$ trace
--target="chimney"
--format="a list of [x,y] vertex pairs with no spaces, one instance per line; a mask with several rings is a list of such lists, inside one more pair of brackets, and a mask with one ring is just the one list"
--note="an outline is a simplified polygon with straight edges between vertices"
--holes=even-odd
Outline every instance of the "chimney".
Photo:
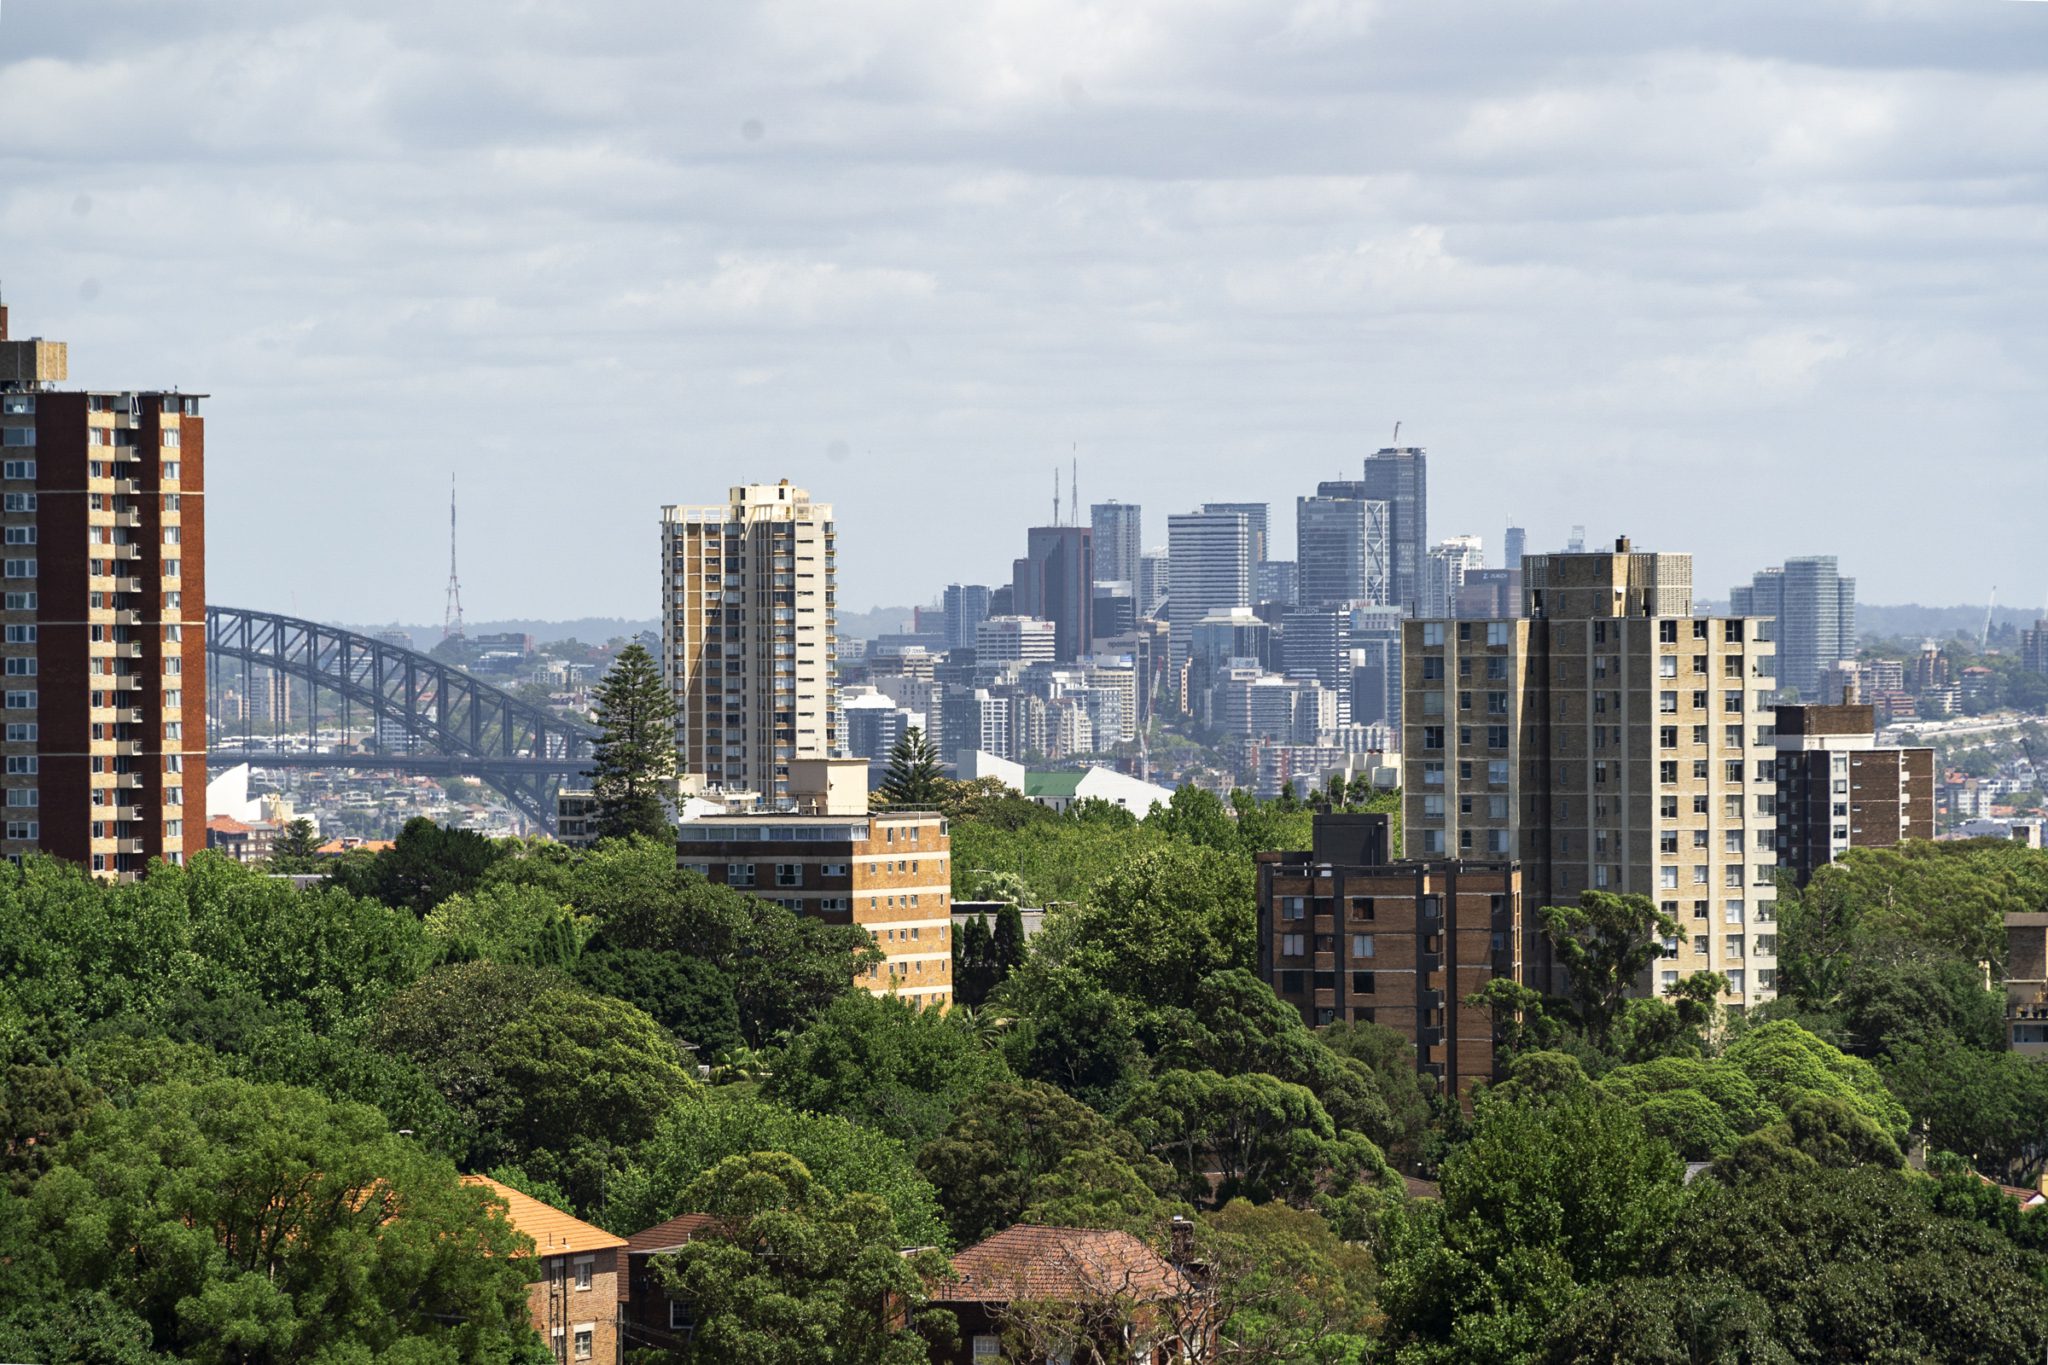
[[1174,1215],[1170,1228],[1169,1261],[1177,1267],[1185,1267],[1194,1260],[1194,1246],[1193,1242],[1194,1226],[1190,1220],[1180,1215]]
[[1619,536],[1615,542],[1615,552],[1619,554],[1626,554],[1630,553],[1630,542],[1628,537],[1624,536]]
[[8,310],[4,304],[0,304],[0,343],[9,340],[8,323]]

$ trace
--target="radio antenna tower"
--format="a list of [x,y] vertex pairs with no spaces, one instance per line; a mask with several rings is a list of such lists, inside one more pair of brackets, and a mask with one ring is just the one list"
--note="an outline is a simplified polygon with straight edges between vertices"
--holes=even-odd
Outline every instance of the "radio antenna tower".
[[450,572],[446,590],[446,602],[444,620],[444,638],[461,638],[464,633],[463,617],[456,554],[456,500],[455,477],[451,472],[450,521]]

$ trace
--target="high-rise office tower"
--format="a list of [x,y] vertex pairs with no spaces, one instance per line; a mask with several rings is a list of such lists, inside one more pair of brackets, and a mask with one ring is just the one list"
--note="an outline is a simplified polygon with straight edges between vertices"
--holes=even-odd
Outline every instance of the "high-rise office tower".
[[1252,533],[1246,516],[1239,512],[1206,511],[1169,516],[1169,553],[1171,586],[1168,599],[1169,676],[1178,680],[1187,656],[1194,626],[1212,614],[1251,606],[1253,576]]
[[1285,674],[1291,679],[1315,680],[1338,698],[1337,724],[1350,723],[1353,656],[1351,611],[1345,607],[1299,608],[1283,617],[1281,649]]
[[1275,604],[1289,608],[1297,606],[1299,598],[1299,579],[1297,562],[1289,560],[1268,559],[1254,566],[1254,596],[1260,604]]
[[734,486],[726,504],[663,507],[663,668],[679,710],[676,737],[681,771],[718,790],[758,792],[765,801],[783,805],[790,797],[790,761],[831,756],[841,748],[834,724],[833,688],[836,657],[835,532],[832,508],[785,480],[775,485]]
[[1855,578],[1839,576],[1835,556],[1789,557],[1782,567],[1767,568],[1754,576],[1750,584],[1731,589],[1731,613],[1777,618],[1778,686],[1796,691],[1801,700],[1820,700],[1823,679],[1840,661],[1856,657]]
[[1365,497],[1388,503],[1391,550],[1390,585],[1392,603],[1416,615],[1422,607],[1428,547],[1427,486],[1427,458],[1423,448],[1383,448],[1364,460],[1363,477]]
[[1526,530],[1518,526],[1508,526],[1505,533],[1503,569],[1516,570],[1520,568],[1525,553],[1526,541]]
[[975,647],[977,626],[990,615],[991,591],[988,586],[976,584],[950,584],[943,592],[942,607],[946,648],[951,649]]
[[1056,629],[1055,659],[1068,663],[1090,652],[1093,636],[1093,585],[1095,578],[1091,528],[1057,525],[1027,528],[1027,554],[1014,562],[1012,609],[1014,615],[1036,617],[1053,622]]
[[1212,502],[1203,504],[1202,511],[1206,513],[1237,513],[1245,518],[1250,539],[1251,563],[1255,567],[1269,559],[1269,504],[1261,502]]
[[1431,549],[1428,557],[1422,615],[1435,618],[1450,618],[1458,615],[1458,599],[1468,572],[1484,568],[1483,544],[1480,537],[1467,535],[1447,539]]
[[1316,496],[1297,498],[1298,603],[1305,608],[1347,603],[1386,605],[1390,600],[1390,504],[1365,497],[1362,481],[1327,481],[1319,484]]
[[1130,583],[1135,593],[1139,584],[1142,549],[1142,509],[1140,505],[1112,501],[1091,506],[1091,521],[1095,576],[1098,581],[1122,581]]
[[[1623,539],[1613,553],[1530,555],[1523,562],[1526,620],[1411,622],[1403,630],[1404,840],[1409,856],[1518,856],[1532,905],[1569,905],[1587,890],[1644,895],[1677,921],[1649,982],[1659,992],[1697,970],[1720,971],[1729,981],[1728,1005],[1739,1008],[1771,998],[1775,989],[1776,772],[1774,658],[1768,620],[1693,617],[1690,555],[1634,553]],[[1554,986],[1546,947],[1533,938],[1526,946],[1538,988]]]
[[97,874],[130,880],[155,857],[178,864],[205,847],[206,726],[204,428],[199,395],[155,391],[57,390],[68,377],[68,348],[62,342],[11,339],[6,307],[0,306],[0,522],[4,529],[4,726],[4,855],[13,861],[36,849],[85,865]]

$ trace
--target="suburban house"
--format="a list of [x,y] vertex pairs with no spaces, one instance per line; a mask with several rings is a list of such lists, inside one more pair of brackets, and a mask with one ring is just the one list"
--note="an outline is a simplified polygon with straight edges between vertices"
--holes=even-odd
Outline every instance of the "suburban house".
[[714,1222],[710,1214],[684,1213],[642,1231],[626,1240],[627,1276],[620,1289],[628,1300],[621,1311],[627,1337],[634,1348],[679,1349],[686,1344],[693,1324],[687,1305],[672,1299],[656,1279],[652,1270],[653,1258],[679,1250]]
[[626,1241],[486,1176],[467,1175],[463,1182],[484,1187],[508,1204],[507,1222],[533,1240],[540,1265],[539,1277],[528,1289],[533,1324],[557,1362],[599,1362],[603,1365],[620,1365],[623,1359],[620,1325],[622,1303],[629,1289],[624,1274]]
[[1175,1220],[1176,1266],[1132,1234],[1116,1231],[1018,1224],[963,1251],[952,1259],[954,1281],[934,1287],[931,1303],[954,1313],[960,1325],[957,1350],[933,1356],[941,1365],[991,1365],[1001,1359],[1067,1359],[1082,1337],[1133,1365],[1178,1365],[1193,1356],[1208,1358],[1188,1344],[1214,1331],[1203,1310],[1206,1295],[1188,1258],[1191,1225]]

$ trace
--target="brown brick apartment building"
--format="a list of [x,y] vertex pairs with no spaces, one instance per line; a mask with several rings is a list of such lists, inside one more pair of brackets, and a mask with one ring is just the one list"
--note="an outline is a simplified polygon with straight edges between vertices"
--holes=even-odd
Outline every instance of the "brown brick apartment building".
[[616,1365],[623,1360],[620,1328],[621,1304],[628,1290],[624,1279],[626,1239],[610,1234],[484,1175],[467,1175],[463,1182],[485,1187],[508,1204],[507,1222],[534,1241],[540,1274],[528,1290],[532,1320],[554,1360],[570,1365],[582,1362]]
[[1313,1026],[1340,1021],[1372,1021],[1395,1028],[1418,1047],[1418,1063],[1452,1091],[1462,1092],[1495,1069],[1491,1014],[1463,1003],[1496,976],[1522,981],[1521,870],[1516,861],[1392,860],[1389,818],[1381,814],[1316,816],[1311,852],[1271,852],[1258,854],[1259,972]]
[[177,864],[206,847],[206,689],[203,479],[205,447],[199,395],[154,391],[81,391],[56,388],[68,378],[68,349],[62,342],[11,339],[6,309],[0,306],[0,580],[0,667],[4,680],[4,825],[0,853],[13,860],[36,848],[85,865],[100,875],[133,878],[158,856]]
[[866,812],[865,760],[797,760],[791,766],[798,811],[716,816],[683,822],[678,828],[678,863],[708,878],[830,923],[860,925],[872,934],[887,959],[859,982],[873,993],[946,1008],[952,1001],[950,838],[946,820],[934,811]]
[[1792,870],[1800,886],[1809,882],[1815,871],[1853,847],[1892,847],[1906,839],[1931,839],[1935,831],[1934,753],[1931,748],[1888,748],[1875,744],[1875,707],[1850,701],[1839,705],[1781,705],[1776,708],[1778,849],[1780,866]]

